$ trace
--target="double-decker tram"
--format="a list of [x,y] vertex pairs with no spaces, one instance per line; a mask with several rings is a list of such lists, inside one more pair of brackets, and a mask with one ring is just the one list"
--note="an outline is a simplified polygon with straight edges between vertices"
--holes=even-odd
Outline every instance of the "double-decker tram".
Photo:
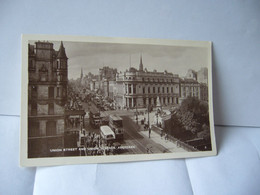
[[124,137],[123,120],[121,117],[120,117],[116,115],[110,115],[109,118],[109,125],[110,127],[114,132],[117,140],[122,140]]
[[101,123],[101,118],[99,109],[94,105],[93,104],[90,108],[89,115],[89,121],[92,126],[92,127],[96,128],[100,127]]

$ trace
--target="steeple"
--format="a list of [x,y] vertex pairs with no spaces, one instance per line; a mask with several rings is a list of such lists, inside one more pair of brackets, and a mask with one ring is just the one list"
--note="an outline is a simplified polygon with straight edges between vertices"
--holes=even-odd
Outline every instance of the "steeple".
[[63,47],[63,43],[61,40],[61,44],[58,52],[57,58],[62,59],[60,58],[67,59],[68,59],[66,55],[64,45]]
[[140,58],[139,71],[143,71],[143,65],[142,60],[142,56],[141,54]]

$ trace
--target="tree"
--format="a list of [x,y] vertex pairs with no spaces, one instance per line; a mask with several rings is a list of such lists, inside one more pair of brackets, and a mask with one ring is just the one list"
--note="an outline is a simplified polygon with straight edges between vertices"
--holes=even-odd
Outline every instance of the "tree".
[[209,103],[201,101],[198,99],[193,97],[189,97],[183,101],[179,109],[179,112],[180,118],[182,122],[187,130],[191,130],[194,134],[195,133],[202,130],[202,125],[204,124],[208,126],[209,125],[209,121],[208,104]]
[[204,139],[209,139],[210,135],[209,126],[209,122],[208,103],[193,97],[188,97],[188,98],[184,100],[178,109],[177,108],[173,114],[172,112],[171,125],[171,134],[177,138],[178,138],[182,140],[192,139],[198,137],[200,137]]
[[202,131],[200,132],[198,132],[197,137],[199,138],[203,138],[205,140],[209,141],[210,139],[210,130],[209,126],[208,126],[205,124],[203,124],[202,127]]

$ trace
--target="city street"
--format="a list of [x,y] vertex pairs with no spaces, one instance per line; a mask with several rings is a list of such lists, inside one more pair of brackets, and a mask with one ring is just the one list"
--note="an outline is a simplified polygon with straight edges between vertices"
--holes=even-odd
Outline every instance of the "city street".
[[[145,131],[146,134],[147,132],[147,136],[144,136],[139,133],[144,130],[139,128],[141,127],[138,125],[128,117],[126,116],[122,116],[123,120],[124,129],[125,133],[125,143],[128,145],[133,145],[137,147],[131,151],[134,154],[141,154],[149,152],[150,153],[161,153],[170,152],[165,147],[153,141],[152,139],[148,138],[148,131]],[[149,151],[146,150],[149,149]]]
[[[136,109],[130,110],[117,110],[101,111],[103,116],[116,115],[120,116],[123,120],[124,134],[124,140],[118,141],[122,146],[129,146],[132,148],[123,149],[121,154],[136,154],[157,153],[161,153],[177,151],[182,151],[182,149],[177,147],[176,144],[169,141],[168,142],[163,139],[156,133],[152,131],[149,139],[149,134],[148,130],[144,130],[143,125],[141,125],[141,119],[147,118],[147,114],[141,115],[138,116],[138,125],[135,119],[135,115]],[[89,119],[85,117],[85,129],[89,132],[93,132],[99,134],[99,128],[93,128],[89,123]],[[82,105],[86,113],[89,112],[89,108],[88,103],[83,102]],[[151,124],[155,115],[155,111],[152,111],[149,116]],[[94,103],[90,101],[90,105],[94,106]],[[144,108],[142,111],[144,112]]]

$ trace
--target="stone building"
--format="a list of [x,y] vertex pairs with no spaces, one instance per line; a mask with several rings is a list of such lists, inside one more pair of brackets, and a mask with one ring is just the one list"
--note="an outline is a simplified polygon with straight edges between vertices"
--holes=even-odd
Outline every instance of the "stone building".
[[110,99],[114,99],[114,94],[118,93],[115,91],[117,91],[116,86],[117,88],[116,81],[109,81],[109,86],[108,90],[109,88],[108,92],[109,96]]
[[28,44],[28,71],[29,75],[28,92],[28,158],[42,157],[46,157],[58,155],[63,155],[60,153],[50,152],[51,149],[59,149],[63,148],[64,144],[65,116],[65,104],[67,100],[68,67],[68,59],[65,52],[65,49],[62,42],[58,51],[55,51],[53,47],[53,43],[47,42],[39,41],[34,44],[36,45]]
[[158,106],[158,101],[161,105],[166,106],[164,105],[178,104],[179,100],[179,76],[175,74],[169,73],[166,71],[162,72],[158,72],[155,70],[151,72],[143,68],[142,56],[140,58],[139,70],[132,67],[124,72],[118,73],[116,78],[117,92],[114,97],[118,105],[125,108],[132,108],[139,107],[137,108],[145,107],[148,105]]
[[187,71],[186,78],[197,80],[197,72],[191,69],[190,69]]
[[201,68],[197,73],[197,81],[200,83],[208,84],[208,69],[206,68]]
[[196,97],[201,100],[204,101],[208,101],[208,70],[205,66],[205,68],[202,68],[198,71],[197,72],[191,69],[188,70],[185,78],[181,79],[180,82],[180,94],[181,98],[180,99],[181,101],[186,98],[189,97]]
[[103,79],[101,83],[103,84],[101,84],[102,88],[102,94],[105,96],[103,97],[108,97],[109,95],[109,80],[107,79]]
[[98,90],[100,85],[99,83],[100,82],[95,79],[92,79],[90,82],[90,90],[93,91],[97,91]]
[[197,81],[192,78],[182,78],[184,79],[180,79],[180,103],[185,99],[188,97],[195,97],[199,99],[200,99],[201,95],[200,97],[200,85]]
[[203,83],[200,83],[200,100],[204,101],[208,101],[208,88],[207,84]]
[[100,81],[104,79],[111,80],[115,80],[116,75],[117,71],[117,69],[115,68],[111,68],[107,66],[103,66],[105,67],[99,69],[99,79]]

